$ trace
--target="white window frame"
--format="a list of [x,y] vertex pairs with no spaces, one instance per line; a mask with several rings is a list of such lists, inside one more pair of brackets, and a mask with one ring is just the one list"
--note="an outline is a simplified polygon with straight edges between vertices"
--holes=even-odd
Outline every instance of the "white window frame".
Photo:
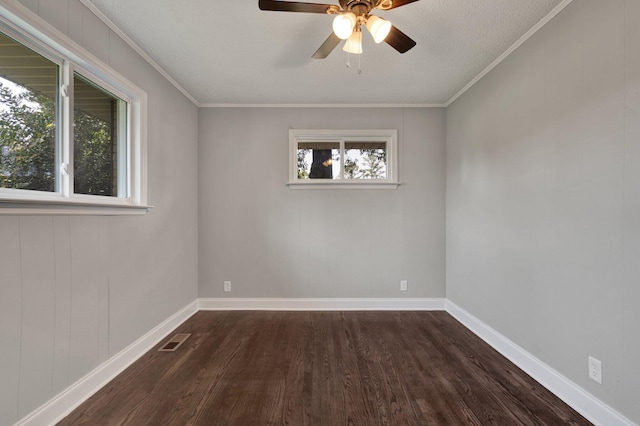
[[[147,94],[94,56],[17,2],[0,3],[0,30],[20,43],[60,66],[57,121],[56,178],[56,192],[0,188],[0,215],[32,214],[95,215],[130,215],[143,214],[148,211],[147,194],[146,142],[147,134]],[[118,171],[118,177],[126,176],[126,182],[119,182],[118,198],[97,195],[75,194],[73,190],[73,140],[73,84],[74,72],[127,103],[125,135],[127,140],[118,148],[124,148],[125,152],[119,152],[119,159],[127,159],[124,163],[118,162],[119,167],[127,167]]]
[[[288,185],[290,189],[395,189],[400,185],[398,178],[398,129],[362,130],[322,130],[300,129],[289,129],[289,178]],[[330,142],[339,143],[340,149],[340,166],[341,174],[344,170],[344,159],[345,143],[351,141],[378,141],[386,143],[387,165],[387,178],[381,179],[298,179],[297,151],[300,142]]]

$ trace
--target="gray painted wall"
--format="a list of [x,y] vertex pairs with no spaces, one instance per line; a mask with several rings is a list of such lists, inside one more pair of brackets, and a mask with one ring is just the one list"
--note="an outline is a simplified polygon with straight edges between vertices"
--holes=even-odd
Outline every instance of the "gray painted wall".
[[[444,223],[445,217],[445,115],[442,109],[365,108],[361,109],[324,108],[210,108],[200,110],[199,191],[200,297],[348,298],[385,297],[445,297]],[[402,186],[394,190],[291,190],[286,185],[288,178],[288,128],[309,129],[399,129],[399,173]],[[409,292],[399,292],[400,279],[409,280]],[[222,293],[224,280],[232,281],[232,293]]]
[[157,206],[144,217],[98,217],[0,216],[0,425],[12,424],[42,404],[179,310],[197,298],[197,108],[128,47],[77,0],[32,0],[23,2],[43,18],[149,93],[148,136],[149,204]]
[[[576,0],[447,110],[447,297],[588,391],[640,424],[640,340],[638,330],[640,320],[640,76],[640,4],[637,0]],[[587,355],[594,356],[603,362],[604,383],[600,385],[587,378]]]

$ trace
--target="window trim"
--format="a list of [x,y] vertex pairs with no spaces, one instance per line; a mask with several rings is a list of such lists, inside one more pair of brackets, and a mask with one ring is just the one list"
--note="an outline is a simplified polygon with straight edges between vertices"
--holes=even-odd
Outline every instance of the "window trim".
[[[287,184],[290,189],[395,189],[401,184],[398,180],[398,129],[352,130],[289,129],[289,180]],[[375,139],[386,142],[387,158],[387,179],[333,179],[329,180],[315,179],[302,180],[297,178],[297,151],[299,142],[340,142],[341,150],[344,146],[344,142],[359,140]],[[341,155],[341,171],[344,166],[344,155]]]
[[[31,214],[79,214],[100,215],[145,214],[151,206],[147,206],[147,94],[107,65],[22,5],[17,2],[3,2],[0,6],[0,30],[35,52],[59,65],[59,90],[63,91],[72,87],[74,72],[127,102],[126,181],[127,197],[110,197],[73,193],[73,130],[71,125],[73,117],[73,93],[70,89],[65,96],[62,92],[58,97],[58,141],[56,160],[56,192],[51,192],[0,188],[0,215]],[[64,163],[72,173],[65,174],[60,170]]]

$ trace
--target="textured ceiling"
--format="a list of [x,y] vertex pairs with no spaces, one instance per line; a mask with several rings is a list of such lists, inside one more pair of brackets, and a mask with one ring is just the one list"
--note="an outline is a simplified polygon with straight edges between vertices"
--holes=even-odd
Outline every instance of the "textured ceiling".
[[[377,15],[387,19],[417,42],[417,46],[404,55],[384,43],[375,45],[365,29],[362,55],[351,55],[351,68],[346,68],[347,56],[340,44],[326,60],[315,60],[310,57],[331,32],[332,19],[330,15],[260,11],[257,0],[91,0],[93,4],[140,47],[201,104],[444,104],[556,7],[562,0],[421,0],[390,11],[375,11]],[[358,73],[359,58],[362,72]]]

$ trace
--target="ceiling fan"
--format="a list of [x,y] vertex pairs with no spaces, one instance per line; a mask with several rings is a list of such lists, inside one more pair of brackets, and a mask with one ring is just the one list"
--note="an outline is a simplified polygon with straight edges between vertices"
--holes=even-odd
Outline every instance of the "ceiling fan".
[[416,42],[394,26],[390,22],[370,13],[373,9],[390,10],[419,0],[339,0],[340,6],[329,4],[310,3],[276,0],[259,0],[259,6],[260,10],[275,11],[313,13],[336,15],[333,22],[333,32],[311,57],[317,59],[325,59],[342,40],[346,40],[343,50],[351,53],[358,54],[362,53],[362,35],[361,26],[364,25],[372,35],[376,43],[385,42],[402,54],[416,46]]

